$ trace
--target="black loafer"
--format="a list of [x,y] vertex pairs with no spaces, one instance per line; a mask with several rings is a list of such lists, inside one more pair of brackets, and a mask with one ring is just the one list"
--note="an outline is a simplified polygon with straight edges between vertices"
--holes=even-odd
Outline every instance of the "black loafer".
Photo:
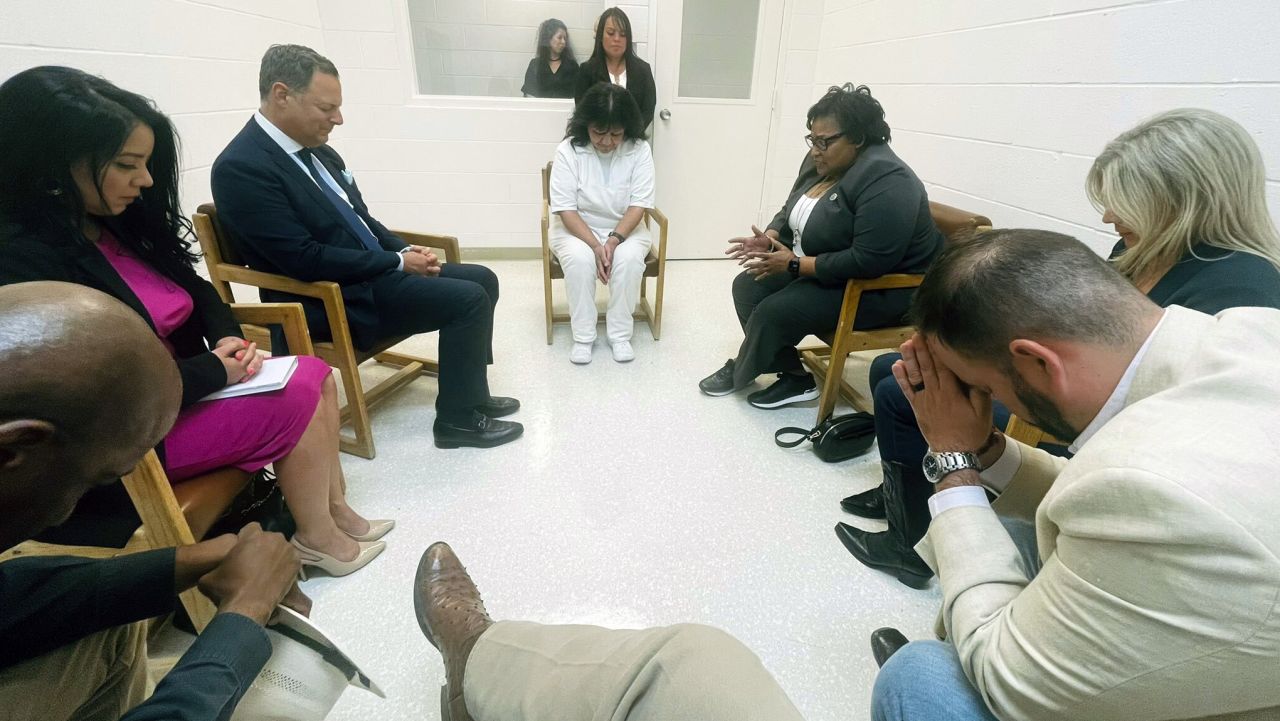
[[896,548],[889,532],[871,533],[844,523],[838,523],[835,529],[837,535],[843,545],[858,561],[871,568],[891,574],[900,582],[914,589],[925,589],[934,573],[911,548]]
[[873,655],[878,667],[883,667],[890,657],[910,641],[896,628],[886,627],[875,630],[871,635],[870,642]]
[[517,399],[506,397],[490,396],[487,402],[476,407],[477,411],[490,418],[498,418],[513,414],[520,409],[520,403]]
[[840,505],[844,511],[863,518],[880,520],[886,518],[886,510],[881,485],[874,488],[842,499]]
[[492,419],[479,412],[474,412],[471,418],[463,422],[445,421],[437,418],[433,426],[434,443],[437,448],[448,449],[463,447],[490,448],[501,445],[519,438],[523,432],[523,426],[519,423]]

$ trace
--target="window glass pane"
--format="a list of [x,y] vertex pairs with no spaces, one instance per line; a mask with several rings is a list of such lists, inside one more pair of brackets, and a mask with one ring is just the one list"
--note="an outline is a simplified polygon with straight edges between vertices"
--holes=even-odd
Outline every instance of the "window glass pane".
[[684,0],[679,77],[679,96],[684,97],[700,97],[742,99],[750,98],[753,76],[759,0]]
[[419,93],[437,95],[493,96],[519,97],[531,59],[535,57],[540,23],[553,18],[562,22],[568,31],[569,45],[577,62],[585,62],[593,47],[594,24],[607,5],[604,0],[408,0]]

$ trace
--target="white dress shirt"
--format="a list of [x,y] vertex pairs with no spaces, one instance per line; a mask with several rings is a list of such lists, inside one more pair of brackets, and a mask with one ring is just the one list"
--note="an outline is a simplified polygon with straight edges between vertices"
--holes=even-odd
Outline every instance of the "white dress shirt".
[[[1003,452],[999,459],[980,473],[983,486],[958,486],[934,494],[929,500],[930,516],[935,518],[945,511],[964,506],[990,506],[984,487],[998,493],[1004,492],[1021,465],[1022,457],[1021,444],[1007,441]],[[1070,445],[1068,450],[1074,455],[1094,435],[1123,409],[1137,370],[1165,316],[1162,314],[1161,319],[1136,353],[1108,399],[1094,418]]]
[[[293,161],[312,183],[316,182],[314,177],[307,169],[303,161],[297,154],[305,147],[294,140],[278,128],[259,112],[255,112],[253,118],[263,130]],[[320,160],[313,153],[311,157],[312,163],[328,186],[345,202],[354,209],[347,194],[332,176]],[[398,262],[397,270],[403,270],[404,261],[402,256]],[[360,221],[373,236],[377,237],[361,217]],[[408,250],[407,247],[400,255]]]

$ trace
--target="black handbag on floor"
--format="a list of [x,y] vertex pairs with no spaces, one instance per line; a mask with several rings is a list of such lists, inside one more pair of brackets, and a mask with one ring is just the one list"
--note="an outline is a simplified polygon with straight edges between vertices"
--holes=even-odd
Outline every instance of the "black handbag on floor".
[[[814,453],[824,462],[838,462],[859,456],[867,452],[875,439],[874,417],[864,411],[830,417],[818,426],[810,430],[799,427],[784,427],[775,432],[775,441],[779,447],[794,448],[807,440],[812,442]],[[801,437],[793,441],[783,441],[782,436],[795,433]]]

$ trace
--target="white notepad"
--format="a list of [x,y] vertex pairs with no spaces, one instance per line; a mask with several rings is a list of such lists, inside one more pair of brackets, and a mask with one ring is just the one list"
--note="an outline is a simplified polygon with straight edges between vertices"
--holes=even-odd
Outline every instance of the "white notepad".
[[258,373],[243,382],[229,385],[200,399],[200,401],[208,401],[276,391],[284,388],[296,369],[298,362],[297,356],[279,356],[265,359]]

